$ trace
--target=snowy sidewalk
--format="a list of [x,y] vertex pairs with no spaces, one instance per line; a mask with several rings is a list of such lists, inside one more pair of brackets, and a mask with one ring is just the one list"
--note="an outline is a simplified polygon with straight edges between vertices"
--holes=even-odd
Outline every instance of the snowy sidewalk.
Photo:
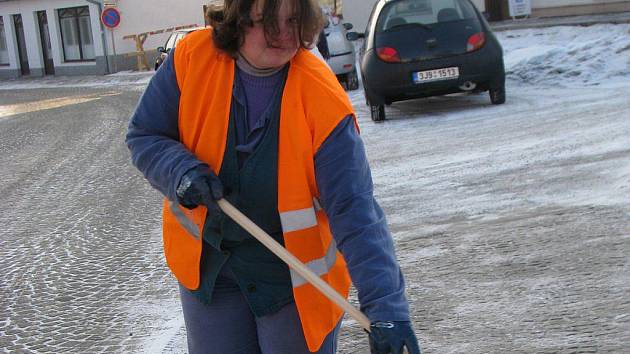
[[613,24],[630,23],[630,12],[625,12],[621,13],[599,14],[592,15],[553,17],[543,18],[531,18],[491,22],[490,25],[493,31],[500,31],[530,28],[540,28],[558,26],[589,26],[597,24]]
[[62,76],[29,77],[7,80],[0,80],[0,90],[29,89],[72,87],[98,88],[122,86],[138,86],[144,88],[155,72],[153,70],[144,72],[130,71],[125,71],[107,75]]

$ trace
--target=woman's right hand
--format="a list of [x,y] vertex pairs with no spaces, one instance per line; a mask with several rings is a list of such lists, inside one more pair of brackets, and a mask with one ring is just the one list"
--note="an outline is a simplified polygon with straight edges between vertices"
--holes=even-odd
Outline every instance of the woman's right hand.
[[186,172],[181,179],[177,191],[178,200],[181,205],[189,209],[193,209],[202,204],[212,210],[220,210],[216,202],[223,198],[223,186],[220,180],[212,170],[206,165],[202,164]]

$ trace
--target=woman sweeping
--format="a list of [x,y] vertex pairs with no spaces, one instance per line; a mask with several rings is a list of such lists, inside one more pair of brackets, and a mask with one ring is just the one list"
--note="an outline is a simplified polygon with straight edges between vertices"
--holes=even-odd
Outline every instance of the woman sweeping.
[[193,32],[180,42],[149,83],[132,117],[126,139],[134,164],[154,187],[164,194],[163,221],[164,250],[168,265],[178,281],[190,353],[246,353],[277,354],[334,353],[343,312],[216,207],[221,197],[233,204],[341,294],[347,296],[351,280],[358,291],[360,306],[372,323],[369,338],[372,353],[401,353],[404,347],[412,354],[421,353],[411,324],[403,279],[383,212],[374,199],[371,175],[351,103],[328,66],[308,51],[322,28],[321,11],[314,0],[226,0],[219,17],[215,12],[213,28]]

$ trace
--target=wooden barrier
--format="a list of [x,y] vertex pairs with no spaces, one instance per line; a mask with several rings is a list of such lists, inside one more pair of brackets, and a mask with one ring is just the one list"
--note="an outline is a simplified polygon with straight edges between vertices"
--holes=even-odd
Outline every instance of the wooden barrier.
[[183,29],[197,27],[197,24],[187,25],[174,27],[153,31],[140,33],[138,34],[126,35],[122,37],[125,40],[130,39],[135,41],[136,50],[135,52],[127,53],[123,56],[127,57],[131,57],[135,56],[137,60],[137,67],[138,71],[150,70],[151,68],[148,63],[148,60],[144,48],[144,44],[148,36],[171,32]]

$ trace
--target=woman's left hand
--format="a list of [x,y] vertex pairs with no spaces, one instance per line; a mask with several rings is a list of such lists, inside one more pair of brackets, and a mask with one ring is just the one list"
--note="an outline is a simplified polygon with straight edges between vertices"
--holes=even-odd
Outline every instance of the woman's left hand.
[[369,339],[371,354],[402,354],[405,347],[409,354],[422,354],[416,337],[410,322],[406,321],[382,322],[378,321],[372,323],[370,327]]

